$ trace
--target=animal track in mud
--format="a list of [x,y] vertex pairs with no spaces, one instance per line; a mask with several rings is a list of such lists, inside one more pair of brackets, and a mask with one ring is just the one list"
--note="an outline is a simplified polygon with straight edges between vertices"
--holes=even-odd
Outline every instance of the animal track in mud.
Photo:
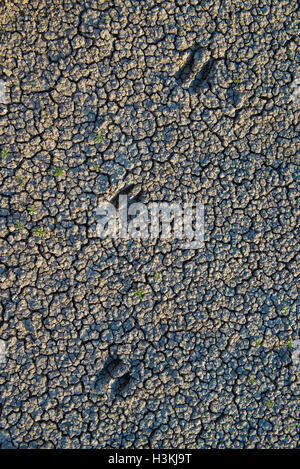
[[130,382],[131,377],[128,368],[129,368],[127,364],[118,358],[113,359],[109,359],[104,366],[96,378],[95,387],[96,391],[107,391],[109,387],[110,389],[111,398],[115,395],[121,395]]
[[175,77],[179,85],[185,88],[190,88],[190,90],[194,92],[198,90],[202,84],[208,80],[210,75],[214,68],[215,60],[211,56],[211,52],[204,48],[197,45],[194,45],[188,56],[185,61],[181,68],[175,73]]
[[192,82],[190,87],[193,92],[194,92],[198,91],[203,84],[208,81],[214,69],[215,64],[215,60],[213,59],[209,59],[204,65],[196,76],[194,80]]
[[111,390],[111,397],[117,396],[115,397],[117,397],[122,395],[126,390],[131,380],[131,376],[129,372],[127,372],[112,383]]
[[184,85],[190,78],[192,76],[196,73],[195,70],[197,55],[200,51],[199,47],[194,49],[190,51],[188,57],[183,65],[178,71],[175,75],[175,77],[177,81],[180,85]]
[[119,196],[122,195],[127,195],[128,197],[128,201],[130,204],[140,202],[142,199],[142,192],[140,186],[136,186],[134,183],[123,188],[116,193],[110,201],[115,207],[118,211],[119,207]]

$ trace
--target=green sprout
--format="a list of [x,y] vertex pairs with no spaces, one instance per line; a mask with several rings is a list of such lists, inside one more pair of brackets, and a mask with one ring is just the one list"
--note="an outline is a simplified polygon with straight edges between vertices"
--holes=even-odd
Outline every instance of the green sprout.
[[17,181],[16,182],[20,183],[22,187],[24,187],[27,181],[26,180],[26,179],[19,177],[18,178],[17,176],[13,178]]
[[1,152],[1,156],[5,159],[8,155],[8,150],[7,149],[3,149]]
[[40,229],[37,229],[33,232],[39,237],[43,237],[46,233],[46,231],[42,228],[38,228]]
[[289,307],[284,307],[281,311],[282,314],[287,315],[289,313],[290,309]]
[[23,232],[21,231],[25,228],[24,227],[20,222],[17,222],[16,227],[15,226],[16,230],[18,230],[19,232]]
[[28,212],[31,214],[36,214],[36,210],[34,206],[32,206],[28,208]]
[[259,348],[260,344],[261,344],[261,340],[259,339],[258,339],[254,342],[254,346],[257,348]]
[[250,384],[253,385],[256,381],[252,376],[249,380]]
[[100,170],[100,165],[94,165],[93,167],[94,171],[99,172]]
[[273,407],[274,403],[272,401],[268,400],[267,400],[266,404],[268,408],[272,409],[271,408]]
[[104,139],[104,138],[101,133],[101,132],[98,131],[95,138],[95,142],[98,143],[102,142]]
[[241,78],[237,77],[239,78],[236,78],[234,82],[236,83],[234,84],[240,84],[241,82]]
[[290,339],[287,343],[287,346],[291,349],[293,345],[292,341]]
[[161,272],[157,272],[156,274],[156,278],[157,280],[161,279],[162,275],[162,273]]
[[63,168],[56,168],[55,171],[55,175],[56,177],[60,177],[64,175],[65,171]]
[[135,294],[138,298],[142,298],[144,294],[143,291],[138,288],[134,293],[135,293]]

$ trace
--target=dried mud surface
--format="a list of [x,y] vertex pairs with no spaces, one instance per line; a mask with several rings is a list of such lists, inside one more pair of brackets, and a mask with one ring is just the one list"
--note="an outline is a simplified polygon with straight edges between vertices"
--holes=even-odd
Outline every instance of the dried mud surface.
[[[299,393],[297,387],[300,371],[292,360],[293,342],[299,338],[297,311],[298,192],[299,104],[293,98],[293,83],[299,74],[299,13],[296,1],[227,0],[71,1],[2,1],[0,3],[0,78],[7,84],[6,104],[0,104],[1,197],[0,218],[0,337],[6,344],[6,364],[0,364],[0,448],[296,448],[298,444]],[[192,196],[205,204],[205,248],[185,251],[179,243],[160,240],[101,240],[96,234],[96,209],[100,199],[113,200],[122,191],[143,202],[186,200]]]

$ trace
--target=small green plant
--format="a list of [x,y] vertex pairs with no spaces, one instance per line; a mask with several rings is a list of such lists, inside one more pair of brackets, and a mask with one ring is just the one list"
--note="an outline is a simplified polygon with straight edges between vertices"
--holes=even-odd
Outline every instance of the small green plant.
[[290,339],[287,343],[287,345],[291,350],[293,345],[293,344],[291,340]]
[[100,165],[94,165],[93,167],[94,171],[99,172],[101,168],[100,169]]
[[65,171],[63,168],[56,168],[55,171],[55,175],[56,177],[60,177],[64,175]]
[[16,227],[15,227],[17,231],[22,232],[22,231],[24,228],[24,226],[19,222],[17,222]]
[[251,385],[255,384],[256,381],[252,376],[249,380],[249,381]]
[[143,291],[138,288],[134,293],[135,293],[135,294],[138,298],[142,298],[144,294]]
[[36,214],[36,210],[34,206],[32,206],[28,208],[28,212],[33,215],[34,214]]
[[161,272],[157,272],[155,276],[157,280],[160,280],[162,276],[162,273]]
[[274,403],[272,401],[268,400],[266,402],[267,407],[270,409],[273,407]]
[[95,138],[95,142],[97,143],[101,143],[104,139],[104,138],[101,133],[101,132],[98,131]]
[[26,180],[26,179],[19,177],[16,176],[16,177],[13,178],[16,180],[17,184],[18,183],[23,187],[24,187],[27,181]]
[[234,84],[240,84],[241,82],[241,78],[237,77],[239,78],[236,78],[234,82],[236,83]]
[[256,340],[255,340],[254,344],[255,348],[259,348],[260,344],[261,346],[261,341],[262,340],[258,339]]
[[46,233],[45,229],[41,228],[39,228],[35,230],[34,233],[39,237],[43,237]]
[[7,149],[3,149],[1,152],[1,156],[5,159],[8,155],[8,150]]
[[284,307],[281,311],[282,314],[287,315],[288,315],[288,314],[290,310],[290,308],[288,307]]

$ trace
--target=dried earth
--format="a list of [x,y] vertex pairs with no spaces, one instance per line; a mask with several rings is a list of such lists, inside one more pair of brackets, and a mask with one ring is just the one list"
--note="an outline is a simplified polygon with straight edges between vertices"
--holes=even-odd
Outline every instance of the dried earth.
[[[1,273],[0,338],[6,345],[6,363],[0,364],[1,401],[0,446],[6,448],[295,448],[300,444],[297,423],[299,416],[299,367],[292,358],[294,343],[299,337],[297,311],[297,224],[299,220],[297,180],[299,140],[299,107],[293,85],[299,73],[299,12],[296,1],[274,0],[166,0],[6,1],[0,3],[0,78],[6,84],[6,103],[0,103],[1,198],[0,219],[0,267]],[[203,249],[183,249],[179,241],[102,239],[96,234],[96,209],[101,199],[114,200],[120,191],[132,193],[143,203],[197,199],[205,205],[205,243]]]

